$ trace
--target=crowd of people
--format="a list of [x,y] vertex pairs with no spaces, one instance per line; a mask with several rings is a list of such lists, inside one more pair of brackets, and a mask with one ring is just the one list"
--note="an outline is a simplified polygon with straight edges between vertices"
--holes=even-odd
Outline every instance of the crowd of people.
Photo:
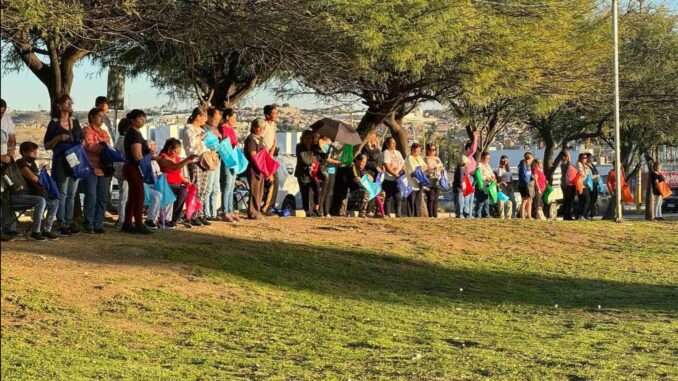
[[[73,114],[73,100],[66,94],[55,101],[43,140],[44,149],[52,152],[51,171],[36,166],[39,145],[27,140],[19,145],[20,158],[15,161],[16,135],[14,124],[5,113],[7,103],[1,102],[3,185],[3,208],[19,205],[34,209],[31,238],[38,241],[53,240],[80,233],[102,234],[106,232],[104,220],[110,201],[112,177],[120,184],[117,228],[126,233],[149,234],[160,226],[167,229],[200,227],[219,221],[236,224],[241,218],[234,204],[234,188],[239,171],[220,159],[217,146],[223,144],[234,150],[240,150],[247,162],[244,171],[249,188],[246,216],[251,220],[274,214],[278,179],[275,170],[265,167],[277,154],[276,127],[278,111],[275,105],[265,106],[263,117],[251,121],[248,137],[240,144],[235,128],[238,114],[231,108],[195,108],[188,119],[181,138],[168,138],[159,152],[154,142],[145,139],[140,130],[146,123],[145,111],[134,109],[120,120],[115,130],[107,116],[108,100],[98,96],[83,128]],[[478,152],[478,131],[466,145],[449,181],[435,144],[412,144],[404,158],[393,137],[386,137],[381,145],[376,133],[370,134],[361,151],[354,154],[355,147],[340,143],[309,129],[303,132],[297,145],[294,175],[298,181],[304,210],[307,217],[346,216],[352,209],[361,217],[437,217],[439,196],[443,190],[452,192],[456,218],[502,218],[547,219],[544,210],[554,219],[550,205],[562,204],[564,219],[592,219],[597,212],[595,207],[599,192],[605,188],[614,193],[616,177],[613,170],[604,185],[590,154],[583,153],[573,162],[568,151],[562,151],[560,164],[547,175],[540,160],[527,151],[517,167],[517,188],[521,201],[517,206],[511,165],[507,156],[502,156],[496,169],[490,167],[490,152]],[[664,179],[656,163],[649,176],[656,196],[656,216],[661,219],[661,184]],[[82,228],[73,222],[79,192],[84,194]],[[3,221],[3,239],[17,234],[15,223],[5,226]],[[52,229],[57,219],[58,230]]]

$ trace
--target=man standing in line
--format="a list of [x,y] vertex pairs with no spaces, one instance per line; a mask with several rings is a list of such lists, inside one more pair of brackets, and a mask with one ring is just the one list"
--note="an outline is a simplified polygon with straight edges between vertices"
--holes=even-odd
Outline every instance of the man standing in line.
[[[277,141],[276,134],[277,130],[276,123],[278,120],[278,112],[276,104],[266,105],[264,108],[265,123],[264,124],[265,128],[263,132],[263,143],[271,156],[276,158],[277,154]],[[273,173],[265,182],[264,202],[261,210],[262,214],[268,216],[272,215],[271,208],[274,207],[277,195],[277,174]]]

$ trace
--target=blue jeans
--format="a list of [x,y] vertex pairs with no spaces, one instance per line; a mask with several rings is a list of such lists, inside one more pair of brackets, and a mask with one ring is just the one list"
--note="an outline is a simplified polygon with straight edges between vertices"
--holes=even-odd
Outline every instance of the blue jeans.
[[60,227],[69,227],[73,220],[74,200],[76,192],[78,188],[79,179],[69,177],[57,183],[60,193],[59,206],[57,214],[57,218],[60,222]]
[[233,203],[234,195],[234,189],[236,177],[235,171],[226,167],[222,162],[221,169],[221,182],[222,202],[223,210],[225,214],[232,213],[234,212],[234,207]]
[[477,203],[477,218],[486,218],[490,217],[490,204],[491,200],[488,194],[487,194],[482,191],[478,191],[478,196],[476,197]]
[[[44,231],[51,231],[54,219],[59,206],[59,200],[53,199],[48,200],[40,196],[27,194],[20,194],[11,196],[11,203],[14,205],[19,205],[27,207],[32,207],[34,208],[32,232],[41,232],[44,212],[46,208],[48,212],[44,222]],[[16,225],[12,224],[9,228],[9,230],[16,230]]]
[[[471,193],[471,194],[464,197],[464,214],[466,218],[474,218],[473,209],[475,197],[475,193]],[[469,176],[471,184],[475,187],[475,179],[473,176]]]
[[203,212],[206,218],[213,218],[217,217],[218,202],[219,198],[220,190],[220,184],[221,162],[218,167],[214,171],[209,171],[204,198]]
[[455,188],[453,194],[455,213],[457,218],[467,218],[468,216],[465,203],[465,197],[461,188]]
[[148,208],[146,220],[148,222],[155,222],[159,215],[160,210],[160,206],[162,199],[162,194],[158,191],[147,184],[144,184],[145,191],[147,191],[149,196],[150,202],[148,205]]
[[109,191],[111,178],[104,176],[96,176],[92,175],[84,179],[83,182],[85,196],[84,201],[84,215],[85,219],[84,228],[98,230],[103,229],[103,224],[109,195]]

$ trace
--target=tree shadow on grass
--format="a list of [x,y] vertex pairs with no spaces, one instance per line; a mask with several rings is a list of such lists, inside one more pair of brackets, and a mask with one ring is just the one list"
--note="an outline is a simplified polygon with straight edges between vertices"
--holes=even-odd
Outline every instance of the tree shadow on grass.
[[596,309],[599,304],[608,309],[639,309],[672,313],[678,308],[678,287],[525,273],[521,274],[497,271],[449,268],[405,257],[368,251],[275,241],[253,240],[212,235],[200,232],[175,231],[158,233],[151,237],[145,237],[110,234],[96,244],[84,245],[81,237],[76,237],[79,250],[73,251],[48,249],[51,245],[26,243],[24,249],[35,253],[103,264],[110,263],[138,266],[161,265],[169,263],[190,265],[214,270],[218,274],[229,274],[284,290],[301,290],[336,297],[412,305],[445,305],[459,302],[485,304],[517,304],[566,308]]

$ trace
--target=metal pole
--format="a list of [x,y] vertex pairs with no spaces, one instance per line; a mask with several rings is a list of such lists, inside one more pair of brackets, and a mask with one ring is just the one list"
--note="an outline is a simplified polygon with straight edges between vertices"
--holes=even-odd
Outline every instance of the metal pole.
[[614,117],[615,139],[615,175],[616,173],[615,189],[616,221],[620,222],[623,221],[623,213],[621,199],[622,184],[623,178],[621,170],[620,137],[620,124],[619,105],[620,101],[619,92],[619,54],[618,31],[618,0],[612,0],[613,28],[614,72]]

